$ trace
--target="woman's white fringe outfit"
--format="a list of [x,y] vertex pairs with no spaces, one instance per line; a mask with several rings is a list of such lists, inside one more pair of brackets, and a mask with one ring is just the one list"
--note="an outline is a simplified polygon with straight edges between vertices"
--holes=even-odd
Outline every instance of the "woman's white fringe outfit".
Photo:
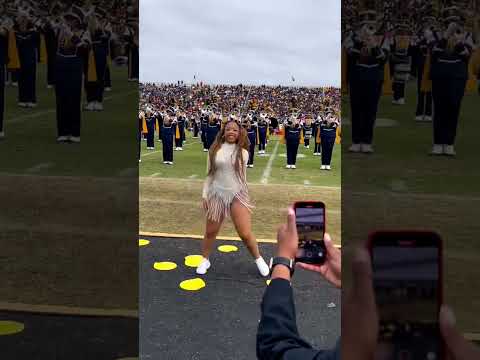
[[[218,151],[216,155],[215,162],[217,169],[214,176],[207,176],[204,184],[202,197],[207,200],[208,205],[207,218],[218,223],[222,218],[230,215],[230,209],[234,199],[238,199],[245,207],[251,211],[254,207],[250,202],[246,180],[246,171],[249,153],[244,149],[240,149],[242,153],[243,164],[241,178],[235,173],[235,162],[238,144],[223,143]],[[210,167],[210,161],[208,155],[207,166],[207,172]]]

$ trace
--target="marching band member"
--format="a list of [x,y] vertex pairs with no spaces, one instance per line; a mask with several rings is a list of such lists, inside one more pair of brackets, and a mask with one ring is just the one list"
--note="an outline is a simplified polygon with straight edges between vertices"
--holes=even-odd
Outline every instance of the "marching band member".
[[360,28],[357,31],[347,38],[344,45],[346,49],[348,58],[348,76],[351,110],[352,144],[348,151],[355,152],[373,153],[373,132],[375,123],[378,105],[382,89],[384,73],[384,66],[388,58],[388,50],[390,46],[389,37],[385,36],[381,44],[378,42],[375,36],[376,30],[376,11],[366,11],[361,14],[364,17],[360,24]]
[[18,11],[16,38],[20,63],[21,65],[18,75],[18,105],[21,107],[34,107],[37,105],[36,98],[36,85],[37,63],[37,56],[40,43],[39,34],[35,25],[32,10],[27,8],[20,8]]
[[265,150],[267,137],[268,123],[266,118],[266,114],[262,113],[261,112],[258,122],[258,128],[257,126],[258,132],[258,149],[259,149],[258,153],[261,154],[265,154]]
[[222,128],[221,124],[221,120],[218,118],[213,114],[212,113],[209,117],[209,121],[207,126],[206,129],[206,147],[207,151],[208,151],[215,140],[216,137],[218,133],[221,129]]
[[321,144],[320,131],[320,127],[322,120],[322,115],[318,114],[314,123],[313,128],[313,136],[315,144],[314,152],[313,155],[316,156],[320,156],[321,154]]
[[182,114],[178,114],[180,115],[177,118],[176,128],[175,141],[175,151],[183,151],[183,143],[185,139],[185,137],[186,117]]
[[77,13],[69,12],[63,16],[62,22],[58,26],[58,39],[57,54],[55,62],[55,86],[58,135],[57,142],[80,142],[81,120],[81,103],[83,70],[85,54],[88,53],[90,42],[90,35],[84,28],[83,20]]
[[285,137],[287,152],[287,162],[286,169],[296,169],[296,162],[298,150],[299,145],[302,139],[302,133],[300,125],[298,119],[293,116],[285,122]]
[[468,77],[468,66],[473,46],[471,35],[465,32],[463,25],[464,20],[460,16],[458,8],[452,6],[444,10],[444,17],[447,27],[445,31],[435,33],[436,40],[432,50],[431,78],[432,82],[432,93],[434,106],[433,131],[433,142],[432,155],[444,155],[455,156],[454,146],[461,105]]
[[405,21],[401,21],[397,26],[395,30],[395,34],[393,38],[392,45],[390,50],[392,54],[390,60],[393,67],[393,84],[392,88],[393,92],[393,96],[392,103],[396,105],[405,105],[405,87],[410,75],[411,67],[410,45],[411,37],[409,33],[410,25]]
[[209,116],[206,110],[202,110],[200,118],[201,132],[201,139],[203,146],[203,150],[204,152],[208,152],[207,141],[207,130],[209,123]]
[[312,135],[313,131],[312,120],[310,116],[308,116],[305,121],[305,122],[302,126],[304,138],[304,147],[307,149],[311,148],[310,147],[310,139]]
[[151,107],[147,107],[146,112],[146,118],[145,116],[147,127],[147,150],[154,150],[155,146],[154,140],[155,134],[156,119],[153,113],[153,111]]
[[321,149],[321,170],[331,170],[331,160],[334,146],[337,134],[337,129],[339,122],[337,118],[333,114],[329,113],[320,124]]
[[247,136],[249,141],[249,156],[247,164],[248,169],[249,168],[253,168],[254,166],[254,162],[255,148],[257,144],[258,140],[257,131],[257,126],[253,121],[252,117],[249,114],[242,124],[243,128],[245,128],[247,132]]
[[169,116],[167,115],[164,119],[161,132],[162,137],[163,163],[169,165],[173,165],[173,154],[174,150],[173,143],[177,127],[177,120],[173,120],[173,116]]

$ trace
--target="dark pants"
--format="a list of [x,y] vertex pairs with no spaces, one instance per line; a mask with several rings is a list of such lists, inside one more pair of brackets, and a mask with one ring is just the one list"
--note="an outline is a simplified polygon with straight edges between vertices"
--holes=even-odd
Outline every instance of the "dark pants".
[[260,150],[265,150],[266,140],[266,130],[264,131],[259,130],[259,142],[258,146],[260,152]]
[[35,61],[26,61],[22,63],[22,66],[19,72],[18,81],[18,101],[25,103],[36,103],[36,70],[37,66]]
[[255,147],[255,138],[251,139],[248,140],[250,140],[249,153],[248,165],[253,165],[254,161]]
[[434,79],[432,82],[432,95],[435,108],[433,121],[434,139],[434,144],[454,145],[458,120],[466,83],[466,79]]
[[139,130],[137,138],[138,142],[138,159],[142,158],[141,157],[141,146],[142,136],[142,132],[143,131]]
[[321,132],[321,149],[322,147],[321,155],[321,159],[322,165],[330,165],[334,146],[336,137],[336,130],[325,130]]
[[183,129],[179,129],[179,135],[180,135],[179,139],[175,138],[175,147],[183,147],[183,143],[185,138],[185,130]]
[[90,82],[85,79],[85,83],[86,93],[87,102],[103,102],[104,89],[105,83],[105,75],[107,63],[108,47],[103,44],[94,44],[94,54],[96,66],[97,80],[96,82]]
[[352,142],[355,144],[363,143],[364,144],[371,144],[373,139],[373,132],[382,85],[382,81],[351,81],[350,84],[351,121],[352,131]]
[[314,153],[321,153],[321,143],[316,143],[315,141],[315,146]]
[[310,138],[304,138],[304,145],[305,147],[309,146],[310,142]]
[[392,86],[393,94],[393,98],[394,100],[398,100],[402,98],[405,98],[405,82],[393,82]]
[[168,161],[173,162],[173,142],[170,136],[167,138],[169,139],[165,138],[162,140],[163,150],[163,161]]
[[145,122],[147,123],[147,147],[154,147],[155,125],[155,121],[151,120],[153,121],[149,121]]
[[17,83],[18,81],[18,76],[19,70],[8,70],[7,75],[7,80],[9,80],[13,83]]
[[299,141],[288,141],[288,139],[286,144],[287,146],[287,165],[295,165],[296,163],[297,154],[299,145]]
[[110,65],[109,67],[108,62],[105,71],[104,87],[112,88],[111,78]]
[[194,123],[193,126],[193,137],[197,138],[199,133],[199,129],[198,124]]
[[6,73],[5,64],[0,64],[0,132],[4,131],[3,128],[4,117],[5,105],[5,101],[4,97],[5,91],[5,77]]
[[51,33],[45,34],[45,39],[47,54],[47,85],[55,85],[55,63],[57,48],[57,40],[55,34]]
[[207,147],[206,131],[203,127],[201,133],[201,140],[203,144],[204,149],[208,148]]
[[58,136],[72,136],[79,137],[81,126],[81,98],[82,88],[83,62],[81,58],[77,57],[68,57],[56,56],[55,77],[56,84],[55,88],[56,98],[56,112]]
[[425,92],[421,91],[421,86],[423,75],[423,63],[419,72],[418,71],[417,86],[417,99],[416,116],[426,115],[427,116],[432,116],[432,92]]
[[215,140],[216,136],[208,136],[207,134],[206,139],[206,148],[209,149],[210,149],[211,146]]

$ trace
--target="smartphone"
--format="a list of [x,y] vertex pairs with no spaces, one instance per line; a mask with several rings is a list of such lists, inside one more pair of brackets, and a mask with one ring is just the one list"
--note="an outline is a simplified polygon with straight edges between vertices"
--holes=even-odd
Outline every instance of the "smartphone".
[[379,335],[377,351],[375,360],[411,360],[415,359],[438,360],[445,360],[445,348],[441,337],[439,325],[439,311],[443,300],[442,289],[442,242],[440,236],[434,232],[404,231],[381,231],[370,234],[369,247],[372,261],[373,277],[373,283],[379,318]]
[[322,202],[310,202],[303,201],[294,203],[297,230],[299,241],[298,251],[297,252],[295,261],[311,264],[320,264],[324,263],[326,256],[326,251],[324,242],[325,226],[325,204]]

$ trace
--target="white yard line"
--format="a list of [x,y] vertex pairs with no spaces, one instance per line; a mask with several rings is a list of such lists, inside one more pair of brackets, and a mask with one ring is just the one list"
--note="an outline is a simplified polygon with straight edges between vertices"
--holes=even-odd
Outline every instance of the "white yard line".
[[141,153],[141,157],[145,157],[156,153],[162,152],[162,150],[155,151],[151,151],[148,150],[146,151],[150,151],[149,152],[142,154]]
[[153,174],[149,176],[151,177],[156,177],[161,175],[161,173],[157,173],[159,172],[155,173],[153,173]]
[[268,184],[268,179],[270,176],[272,169],[272,165],[277,153],[280,142],[281,141],[277,141],[272,154],[270,157],[265,169],[262,175],[261,183],[264,184]]
[[26,170],[27,173],[36,173],[42,170],[48,169],[54,166],[54,164],[52,163],[40,163]]
[[[40,111],[30,110],[33,112],[31,113],[16,117],[12,117],[5,119],[5,122],[10,124],[13,123],[17,123],[22,122],[28,119],[39,117],[49,114],[54,113],[56,113],[56,108],[53,108],[42,111]],[[137,90],[133,91],[128,91],[109,96],[105,97],[104,100],[110,100],[114,98],[122,97],[133,93],[139,91]]]
[[311,184],[312,183],[308,180],[304,180],[304,185],[308,185],[307,186]]
[[196,174],[194,174],[187,177],[190,179],[194,179],[198,177],[198,175]]

